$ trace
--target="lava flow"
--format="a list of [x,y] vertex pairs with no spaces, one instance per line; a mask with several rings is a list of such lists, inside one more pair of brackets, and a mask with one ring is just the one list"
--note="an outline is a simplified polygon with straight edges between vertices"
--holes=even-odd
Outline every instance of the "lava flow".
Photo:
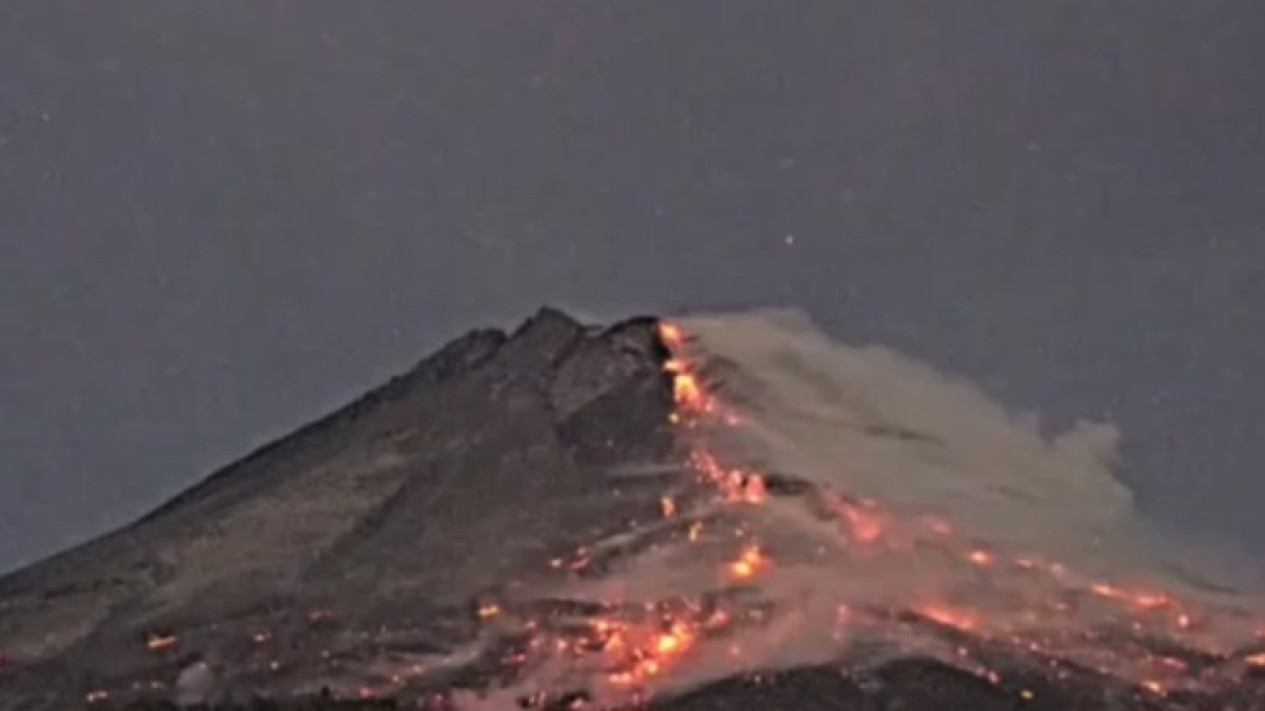
[[[426,625],[393,614],[390,626],[357,627],[355,611],[321,606],[239,622],[228,647],[234,658],[193,656],[217,627],[145,630],[136,651],[170,664],[194,662],[166,681],[143,678],[86,692],[85,702],[102,708],[167,683],[182,693],[211,685],[216,668],[233,668],[248,686],[293,696],[314,678],[345,698],[410,699],[428,708],[501,711],[506,708],[634,708],[723,680],[825,666],[856,680],[906,660],[932,660],[1023,704],[1071,679],[1126,693],[1149,709],[1228,708],[1183,702],[1265,676],[1259,596],[1218,576],[1204,576],[1139,534],[1127,493],[1111,476],[1109,439],[1101,429],[1083,428],[1050,442],[967,386],[878,349],[850,349],[818,336],[802,323],[758,314],[661,323],[658,336],[670,355],[663,366],[672,392],[673,455],[615,472],[620,484],[597,489],[604,523],[566,542],[580,547],[477,597],[466,621],[458,611],[442,610]],[[445,645],[431,645],[440,626]]]
[[[1097,578],[1043,552],[993,545],[939,512],[894,506],[806,477],[765,471],[750,458],[731,455],[747,427],[759,427],[759,417],[724,403],[704,375],[706,358],[679,324],[663,323],[659,335],[672,355],[666,365],[677,405],[671,419],[689,448],[685,456],[695,489],[665,493],[661,500],[662,527],[646,529],[656,541],[595,581],[570,584],[565,597],[601,606],[578,630],[535,622],[537,655],[521,658],[522,688],[555,689],[568,684],[585,687],[585,697],[602,704],[630,703],[738,673],[832,660],[858,668],[909,653],[936,657],[999,685],[1006,682],[997,660],[1028,660],[1029,666],[1056,677],[1074,668],[1096,672],[1155,696],[1229,683],[1236,641],[1218,636],[1227,620],[1241,631],[1248,618],[1159,588]],[[576,557],[582,566],[589,559],[587,550]]]

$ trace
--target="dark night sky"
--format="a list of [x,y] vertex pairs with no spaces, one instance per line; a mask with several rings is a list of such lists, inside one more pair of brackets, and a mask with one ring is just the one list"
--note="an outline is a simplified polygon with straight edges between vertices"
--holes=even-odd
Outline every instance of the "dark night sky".
[[231,2],[15,0],[0,7],[0,544],[2,570],[129,519],[223,463],[342,402],[470,326],[517,321],[546,301],[604,316],[640,311],[797,304],[845,340],[882,341],[977,379],[1007,403],[1063,422],[1080,415],[1117,421],[1126,433],[1127,477],[1159,519],[1190,531],[1218,531],[1265,551],[1265,400],[1260,359],[1265,350],[1265,6],[1253,1],[1096,0],[1056,2],[773,0],[532,2],[502,0]]

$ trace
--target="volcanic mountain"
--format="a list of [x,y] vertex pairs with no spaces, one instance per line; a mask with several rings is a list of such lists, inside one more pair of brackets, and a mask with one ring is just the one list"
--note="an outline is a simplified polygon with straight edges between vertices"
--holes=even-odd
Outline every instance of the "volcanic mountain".
[[830,351],[783,317],[687,319],[678,324],[646,316],[599,328],[545,308],[511,333],[483,329],[463,336],[361,399],[217,472],[133,524],[0,579],[0,710],[149,707],[177,704],[269,704],[278,708],[331,708],[364,705],[468,709],[557,708],[698,710],[1167,709],[1265,710],[1264,650],[1254,646],[1252,596],[1219,580],[1163,574],[1133,543],[1126,498],[1109,477],[1103,431],[1089,428],[1048,444],[1020,431],[957,383],[931,383],[924,368],[885,353]]

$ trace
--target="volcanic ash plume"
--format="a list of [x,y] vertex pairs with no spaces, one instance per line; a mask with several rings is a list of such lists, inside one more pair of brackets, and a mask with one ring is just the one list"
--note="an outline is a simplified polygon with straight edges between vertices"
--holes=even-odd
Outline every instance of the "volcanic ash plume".
[[765,311],[746,314],[685,319],[685,331],[698,339],[691,350],[715,395],[748,424],[725,431],[713,444],[729,457],[772,472],[791,474],[850,497],[873,500],[903,515],[924,514],[946,518],[962,534],[1013,554],[1030,553],[1055,558],[1087,575],[1155,577],[1175,593],[1205,598],[1210,594],[1197,583],[1161,571],[1192,562],[1175,559],[1136,515],[1129,490],[1113,476],[1118,432],[1110,425],[1084,423],[1048,441],[1033,422],[1013,416],[967,382],[945,376],[924,365],[879,347],[853,348],[833,342],[797,312]]
[[582,685],[589,697],[611,703],[637,699],[743,672],[834,660],[859,669],[899,655],[928,654],[995,679],[993,660],[1027,655],[1044,668],[1085,668],[1156,692],[1219,683],[1206,660],[1225,659],[1254,642],[1260,614],[1254,593],[1175,558],[1135,513],[1128,490],[1111,475],[1117,433],[1109,426],[1085,424],[1048,441],[1033,423],[1014,417],[971,386],[882,348],[855,348],[833,342],[797,313],[764,311],[745,314],[688,317],[662,327],[678,406],[673,418],[688,451],[685,482],[663,493],[662,519],[578,552],[578,563],[605,562],[590,573],[522,589],[520,601],[566,600],[587,610],[568,631],[555,622],[553,642],[536,641],[515,693]]

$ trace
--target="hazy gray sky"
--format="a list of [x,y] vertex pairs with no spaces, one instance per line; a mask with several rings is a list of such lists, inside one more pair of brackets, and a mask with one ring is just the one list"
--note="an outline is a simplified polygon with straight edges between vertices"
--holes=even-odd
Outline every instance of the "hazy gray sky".
[[1265,41],[1265,6],[1258,2],[1131,0],[1032,3],[691,0],[561,2],[488,0],[172,3],[29,0],[0,8],[0,453],[0,570],[69,544],[140,513],[217,466],[335,406],[469,327],[521,318],[545,301],[600,314],[781,304],[800,306],[847,340],[880,340],[979,379],[1009,404],[1064,420],[1081,414],[1120,422],[1127,440],[1127,476],[1158,517],[1190,529],[1227,532],[1265,551],[1265,374]]

